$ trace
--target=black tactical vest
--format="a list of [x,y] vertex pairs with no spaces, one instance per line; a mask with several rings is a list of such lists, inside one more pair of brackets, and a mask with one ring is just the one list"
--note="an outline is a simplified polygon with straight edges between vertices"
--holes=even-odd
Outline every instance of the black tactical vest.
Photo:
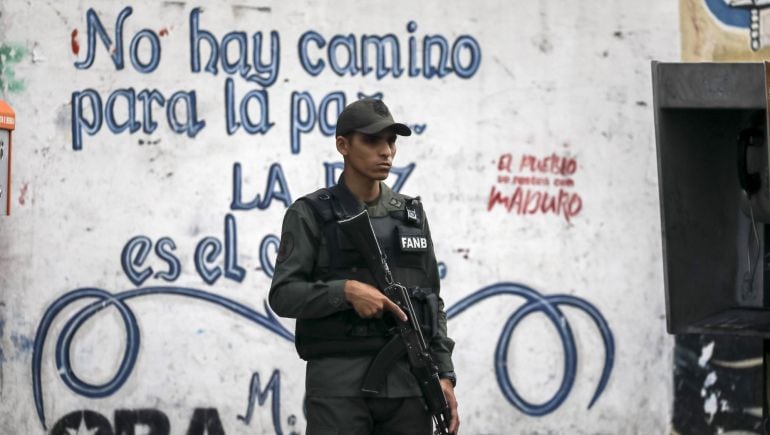
[[[411,198],[394,193],[394,200],[389,204],[399,209],[384,216],[370,219],[382,251],[386,255],[394,280],[409,288],[414,307],[425,338],[429,340],[437,330],[438,299],[432,287],[436,278],[428,276],[430,256],[432,245],[424,220],[422,208],[418,198]],[[295,344],[300,357],[306,360],[318,357],[336,355],[357,355],[374,354],[386,343],[390,335],[389,314],[383,319],[363,319],[351,308],[319,319],[296,319]],[[358,202],[347,188],[340,184],[327,189],[321,189],[300,199],[309,203],[314,211],[324,238],[330,264],[321,266],[316,263],[311,280],[326,281],[344,279],[354,279],[377,287],[365,261],[339,227],[337,221],[354,216],[362,210]]]

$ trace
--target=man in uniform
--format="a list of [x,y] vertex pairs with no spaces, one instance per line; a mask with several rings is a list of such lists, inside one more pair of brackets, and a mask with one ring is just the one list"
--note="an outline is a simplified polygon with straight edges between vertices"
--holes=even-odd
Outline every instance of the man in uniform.
[[455,433],[459,425],[454,388],[456,381],[451,356],[454,343],[447,335],[446,318],[439,292],[439,275],[428,224],[418,198],[411,198],[393,191],[383,182],[389,174],[396,151],[396,136],[410,136],[411,131],[406,125],[395,122],[384,102],[374,99],[363,99],[348,105],[339,116],[336,128],[336,146],[344,161],[344,169],[336,186],[319,190],[296,201],[286,212],[269,300],[272,308],[278,315],[297,319],[295,342],[300,357],[306,360],[306,390],[307,434],[399,434],[430,435],[432,423],[420,389],[405,357],[398,360],[388,372],[377,396],[366,395],[361,392],[362,382],[374,356],[388,339],[388,316],[394,316],[406,321],[407,315],[377,288],[364,260],[341,231],[337,221],[357,214],[366,208],[379,243],[386,256],[395,280],[407,287],[433,359],[438,366],[441,386],[451,410],[450,432]]

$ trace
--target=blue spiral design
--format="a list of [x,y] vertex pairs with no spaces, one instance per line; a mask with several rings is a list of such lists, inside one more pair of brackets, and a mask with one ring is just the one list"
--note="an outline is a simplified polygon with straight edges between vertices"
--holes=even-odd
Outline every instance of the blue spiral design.
[[[508,401],[515,407],[527,415],[540,416],[553,412],[562,404],[571,391],[574,382],[577,365],[577,356],[574,339],[567,320],[558,308],[559,305],[566,305],[583,310],[593,320],[602,336],[605,349],[604,367],[596,390],[588,406],[589,410],[593,406],[606,387],[613,367],[615,347],[612,333],[605,319],[596,307],[581,298],[569,295],[559,295],[543,296],[532,288],[516,283],[499,283],[485,287],[462,299],[446,311],[447,318],[451,319],[482,300],[499,295],[509,294],[524,297],[527,302],[510,316],[504,325],[495,352],[495,371],[499,387]],[[525,316],[537,312],[543,312],[556,328],[562,341],[563,350],[565,354],[563,379],[559,388],[552,398],[542,404],[533,404],[523,399],[512,384],[508,372],[507,352],[514,329]]]
[[[133,369],[139,351],[140,335],[136,319],[132,311],[124,302],[129,299],[156,294],[165,294],[189,297],[215,304],[245,318],[291,342],[294,340],[294,335],[281,324],[265,301],[264,305],[266,316],[244,305],[218,295],[197,289],[180,287],[148,287],[113,294],[98,288],[82,288],[71,291],[61,296],[49,306],[39,324],[34,342],[32,368],[33,395],[38,416],[45,430],[46,428],[41,376],[42,356],[46,337],[53,321],[61,311],[75,301],[86,298],[96,298],[97,300],[81,309],[67,322],[57,341],[55,353],[57,370],[65,384],[73,391],[85,397],[94,398],[109,396],[122,387]],[[112,379],[101,385],[90,384],[77,377],[72,368],[69,356],[72,339],[79,329],[91,316],[110,306],[115,306],[122,318],[126,331],[126,346],[120,366]]]

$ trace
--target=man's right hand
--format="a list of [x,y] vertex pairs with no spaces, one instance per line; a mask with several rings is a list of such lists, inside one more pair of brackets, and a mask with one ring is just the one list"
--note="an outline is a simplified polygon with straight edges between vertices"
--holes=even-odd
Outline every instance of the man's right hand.
[[393,302],[381,292],[371,285],[355,280],[346,280],[344,287],[345,300],[350,303],[358,315],[363,318],[380,318],[386,310],[392,313],[403,321],[407,320],[406,314]]

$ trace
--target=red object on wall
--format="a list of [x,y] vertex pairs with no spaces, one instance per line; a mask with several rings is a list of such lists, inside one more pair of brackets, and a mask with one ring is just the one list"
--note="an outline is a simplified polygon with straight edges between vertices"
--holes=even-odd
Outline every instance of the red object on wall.
[[[6,102],[0,100],[0,189],[0,200],[5,199],[5,214],[10,216],[10,208],[11,202],[10,198],[11,186],[11,160],[12,132],[15,128],[15,113]],[[3,159],[3,142],[7,134],[7,159]],[[5,177],[2,176],[4,172]]]

